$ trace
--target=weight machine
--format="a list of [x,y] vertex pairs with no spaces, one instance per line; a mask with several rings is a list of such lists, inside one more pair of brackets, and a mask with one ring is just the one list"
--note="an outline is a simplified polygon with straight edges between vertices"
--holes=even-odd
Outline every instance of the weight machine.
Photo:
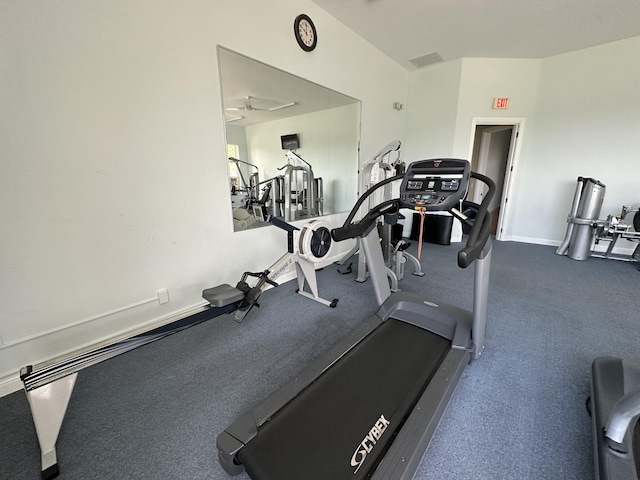
[[[232,181],[231,191],[232,197],[232,202],[234,207],[243,208],[250,211],[253,203],[257,202],[259,198],[259,171],[257,166],[248,162],[229,156],[228,161],[234,163],[240,179],[240,185]],[[247,181],[241,167],[241,164],[246,165],[256,170],[249,175],[249,181]],[[233,202],[233,196],[238,196],[245,197],[239,202]]]
[[[293,151],[287,151],[286,156],[288,161],[286,165],[277,169],[284,170],[283,174],[263,181],[259,181],[258,167],[248,162],[231,157],[227,160],[236,164],[240,185],[232,182],[232,203],[234,208],[240,208],[246,210],[251,216],[255,206],[266,207],[271,216],[283,218],[287,222],[309,218],[323,215],[323,178],[315,177],[311,165]],[[239,164],[247,165],[257,170],[249,176],[248,183]]]
[[323,183],[321,177],[315,178],[311,165],[293,151],[288,151],[286,155],[288,163],[277,170],[284,170],[284,174],[271,179],[273,203],[273,215],[277,217],[283,217],[286,222],[323,215]]
[[[618,240],[623,239],[630,241],[640,242],[640,210],[627,205],[621,207],[621,211],[617,216],[609,215],[606,221],[597,221],[595,227],[595,244],[597,245],[601,241],[609,241],[607,249],[604,253],[593,251],[591,255],[595,257],[640,262],[640,244],[639,242],[632,254],[628,255],[613,253],[613,250]],[[624,223],[625,217],[635,212],[632,224]]]
[[[398,291],[398,281],[403,279],[405,263],[410,262],[414,269],[413,275],[424,276],[419,260],[405,250],[410,245],[401,239],[402,235],[396,235],[394,231],[402,227],[400,223],[391,224],[387,218],[378,222],[378,230],[380,235],[382,251],[387,273],[392,291]],[[401,142],[397,139],[382,147],[370,160],[365,162],[360,172],[361,186],[362,191],[358,195],[363,195],[381,181],[395,176],[404,174],[405,165],[400,159]],[[368,198],[367,207],[371,208],[376,204],[392,198],[392,186],[388,183]],[[363,255],[358,254],[357,274],[356,281],[361,282],[366,281],[368,274],[366,260]],[[352,256],[361,251],[361,239],[357,237],[355,246],[339,261],[337,265],[344,265]],[[398,152],[395,161],[389,161],[393,152]],[[404,218],[400,213],[398,219]]]
[[[606,220],[598,220],[606,189],[606,186],[596,179],[585,177],[578,177],[576,190],[574,196],[570,213],[567,219],[568,225],[565,238],[556,251],[557,255],[566,255],[575,260],[584,260],[591,256],[596,257],[627,261],[640,262],[640,243],[636,247],[631,254],[614,253],[613,250],[619,240],[623,239],[634,242],[640,242],[640,212],[638,208],[634,208],[628,205],[623,206],[620,213],[616,215],[608,215]],[[594,247],[602,242],[609,242],[605,252],[596,251]],[[631,224],[625,222],[625,218],[632,213],[635,213]]]

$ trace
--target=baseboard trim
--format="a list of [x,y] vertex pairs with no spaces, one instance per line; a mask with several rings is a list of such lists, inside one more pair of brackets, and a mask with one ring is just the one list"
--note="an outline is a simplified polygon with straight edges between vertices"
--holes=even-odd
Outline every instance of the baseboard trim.
[[[40,365],[46,364],[64,358],[70,358],[78,354],[88,351],[94,350],[103,346],[109,344],[128,338],[187,316],[197,310],[203,308],[204,302],[196,305],[188,307],[179,311],[144,323],[134,328],[100,340],[91,344],[55,357],[46,361],[37,363]],[[23,385],[18,374],[11,374],[0,379],[0,398],[22,389]],[[323,268],[341,259],[345,253],[332,255],[332,256],[317,264],[316,268]],[[288,282],[297,278],[295,267],[278,279],[280,284]]]
[[22,383],[19,377],[20,376],[16,374],[0,379],[0,398],[9,395],[18,391],[22,389]]
[[541,245],[550,246],[559,246],[561,243],[561,241],[555,240],[543,239],[531,237],[513,236],[507,236],[503,240],[516,242]]

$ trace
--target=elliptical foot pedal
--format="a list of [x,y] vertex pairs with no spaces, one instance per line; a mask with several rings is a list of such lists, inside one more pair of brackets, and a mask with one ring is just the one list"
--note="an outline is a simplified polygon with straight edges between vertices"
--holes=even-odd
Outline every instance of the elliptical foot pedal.
[[403,241],[405,240],[400,240],[396,245],[396,246],[395,250],[401,252],[407,249],[411,246],[411,243],[407,242]]
[[202,297],[210,303],[214,307],[223,307],[239,301],[243,300],[245,295],[241,290],[228,284],[223,284],[215,287],[203,290]]

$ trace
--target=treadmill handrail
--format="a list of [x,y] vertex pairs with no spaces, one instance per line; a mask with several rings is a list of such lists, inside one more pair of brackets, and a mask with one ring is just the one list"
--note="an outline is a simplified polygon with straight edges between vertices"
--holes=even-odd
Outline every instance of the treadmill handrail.
[[[495,182],[486,176],[475,172],[471,172],[471,177],[483,182],[488,188],[480,205],[470,202],[464,204],[477,206],[477,212],[465,245],[458,253],[458,264],[460,268],[466,268],[481,255],[491,231],[491,215],[488,211],[489,204],[495,195],[496,187]],[[383,202],[375,206],[360,220],[355,223],[351,223],[356,212],[366,198],[378,187],[395,180],[401,180],[403,176],[395,176],[377,184],[374,188],[362,195],[350,213],[342,227],[337,227],[331,231],[332,238],[336,241],[342,241],[346,239],[360,237],[366,235],[381,215],[392,212],[394,208],[402,208],[402,202],[397,198]],[[449,210],[455,217],[460,218],[460,215]]]
[[486,176],[475,172],[471,172],[471,178],[475,178],[487,185],[488,189],[478,209],[470,232],[465,247],[458,252],[458,264],[461,268],[465,268],[478,258],[484,247],[491,232],[492,215],[488,210],[489,204],[495,195],[496,185],[494,181]]

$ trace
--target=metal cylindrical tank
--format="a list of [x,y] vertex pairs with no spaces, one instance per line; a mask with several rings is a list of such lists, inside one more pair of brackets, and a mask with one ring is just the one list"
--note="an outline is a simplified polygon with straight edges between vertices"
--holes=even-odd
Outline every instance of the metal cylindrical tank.
[[575,224],[571,235],[571,239],[567,255],[574,260],[584,260],[589,258],[595,230],[591,224],[598,219],[604,198],[606,188],[604,184],[592,178],[583,178],[584,182],[577,211],[574,222]]

